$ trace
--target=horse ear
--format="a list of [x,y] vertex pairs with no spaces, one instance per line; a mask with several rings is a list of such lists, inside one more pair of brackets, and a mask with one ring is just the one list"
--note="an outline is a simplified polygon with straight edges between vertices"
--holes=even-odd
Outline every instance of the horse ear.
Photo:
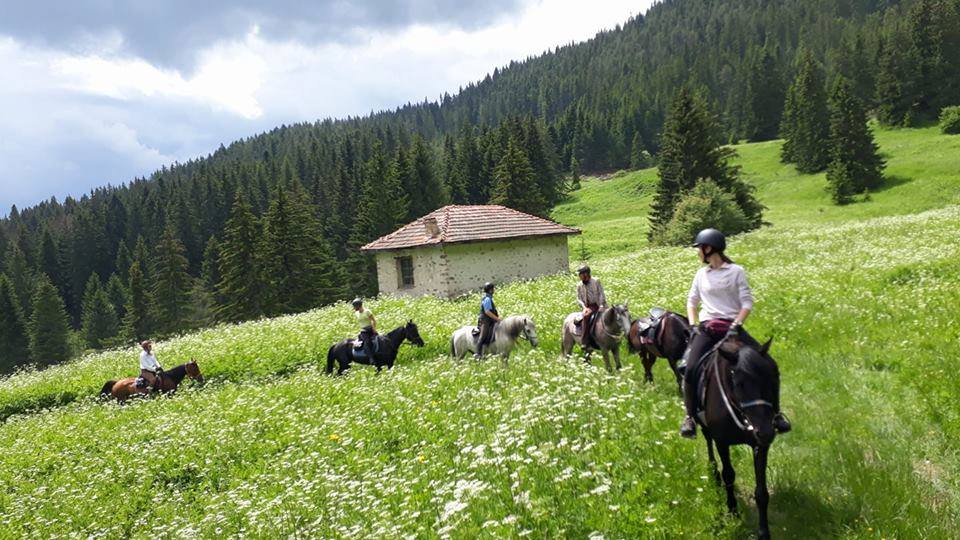
[[765,355],[767,355],[773,340],[773,338],[769,338],[762,346],[760,352]]
[[630,303],[628,301],[624,303],[624,308],[625,310],[629,310],[628,304]]

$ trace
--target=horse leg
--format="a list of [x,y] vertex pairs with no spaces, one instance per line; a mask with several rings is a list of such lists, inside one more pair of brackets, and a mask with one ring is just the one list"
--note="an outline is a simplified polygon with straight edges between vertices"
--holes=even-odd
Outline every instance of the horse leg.
[[736,501],[734,491],[735,471],[732,465],[730,456],[729,445],[717,442],[717,449],[722,465],[722,477],[727,497],[727,506],[730,513],[737,514]]
[[338,376],[342,375],[349,367],[350,362],[342,357],[337,359],[338,368],[337,373]]
[[609,357],[610,353],[609,349],[601,349],[604,362],[606,368],[609,373],[612,373],[612,369]]
[[756,483],[755,492],[755,496],[759,517],[759,525],[758,538],[762,540],[766,540],[770,538],[770,533],[768,525],[768,517],[767,512],[769,499],[769,495],[766,482],[766,471],[769,446],[759,446],[754,448],[754,462]]
[[712,438],[704,432],[704,436],[706,440],[708,453],[708,461],[711,467],[715,481],[718,487],[721,485],[721,478],[717,467],[714,450],[714,442]]
[[619,371],[623,368],[622,367],[619,355],[619,345],[617,345],[613,350],[613,352],[615,363],[616,370]]
[[682,381],[682,377],[677,366],[677,360],[669,356],[667,359],[671,369],[675,376],[676,381],[678,385],[678,389],[682,397],[683,394]]
[[645,382],[652,383],[654,382],[654,378],[652,372],[652,368],[655,362],[655,356],[644,350],[641,350],[640,354],[645,373],[644,374],[644,378]]

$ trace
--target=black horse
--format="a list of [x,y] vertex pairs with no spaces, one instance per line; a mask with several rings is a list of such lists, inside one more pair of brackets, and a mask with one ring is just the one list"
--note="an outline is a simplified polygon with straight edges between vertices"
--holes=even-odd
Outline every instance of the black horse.
[[379,350],[370,358],[355,358],[354,353],[354,339],[348,339],[340,342],[330,347],[327,357],[326,374],[332,374],[335,360],[338,364],[337,376],[341,374],[349,368],[352,362],[375,366],[378,372],[385,366],[389,369],[393,367],[400,346],[406,339],[420,348],[425,345],[419,334],[417,326],[411,320],[404,326],[399,327],[384,336],[378,336],[379,342]]
[[703,416],[698,418],[708,445],[708,457],[717,475],[713,447],[715,443],[722,465],[722,480],[726,490],[728,511],[736,514],[736,500],[734,494],[735,473],[730,458],[729,446],[742,444],[752,446],[756,481],[755,496],[759,517],[758,538],[770,539],[767,512],[769,497],[766,482],[768,452],[776,435],[773,423],[779,374],[775,363],[768,353],[771,341],[767,341],[759,350],[736,341],[728,341],[721,345],[713,359],[703,361]]

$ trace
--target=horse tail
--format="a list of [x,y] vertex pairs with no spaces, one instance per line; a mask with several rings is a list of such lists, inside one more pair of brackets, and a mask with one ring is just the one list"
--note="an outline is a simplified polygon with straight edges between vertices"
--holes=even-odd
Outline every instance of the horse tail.
[[450,354],[452,358],[456,358],[457,354],[456,353],[455,338],[455,334],[451,336],[450,341]]
[[114,380],[110,380],[105,383],[100,392],[100,396],[104,397],[108,397],[111,395],[113,387],[117,382]]
[[325,370],[326,375],[332,374],[335,358],[334,350],[335,352],[336,345],[334,345],[329,348],[327,356],[327,362]]

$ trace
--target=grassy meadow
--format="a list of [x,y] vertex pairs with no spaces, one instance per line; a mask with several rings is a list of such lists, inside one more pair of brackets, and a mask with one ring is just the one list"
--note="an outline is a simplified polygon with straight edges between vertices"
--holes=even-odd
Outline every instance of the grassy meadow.
[[[328,345],[352,334],[352,315],[344,304],[289,317],[220,327],[162,342],[156,352],[167,368],[196,357],[209,382],[203,387],[188,385],[172,399],[147,399],[122,407],[95,399],[105,380],[136,373],[136,350],[107,351],[42,371],[23,371],[0,382],[0,538],[348,537],[353,538],[743,538],[754,532],[752,460],[746,448],[734,450],[741,515],[731,518],[709,473],[704,442],[681,440],[676,433],[683,411],[667,366],[657,363],[654,384],[645,384],[638,357],[626,357],[624,371],[611,376],[599,365],[558,358],[560,322],[576,307],[572,274],[502,286],[497,305],[505,314],[529,314],[537,321],[540,349],[523,344],[505,369],[498,361],[455,363],[445,356],[451,330],[474,319],[476,298],[457,300],[380,298],[371,304],[384,330],[414,319],[428,346],[403,348],[396,368],[379,376],[362,366],[335,380],[321,374]],[[933,129],[876,131],[891,181],[865,201],[841,208],[830,204],[823,175],[802,176],[778,161],[779,142],[737,146],[744,175],[756,188],[771,226],[733,239],[728,253],[746,268],[758,300],[747,326],[757,338],[772,337],[783,378],[783,406],[796,428],[773,445],[769,477],[771,530],[781,538],[950,538],[960,530],[960,373],[960,330],[955,313],[960,297],[960,136],[945,136]],[[628,302],[636,316],[655,304],[682,311],[687,287],[698,265],[693,250],[646,245],[647,211],[657,173],[653,169],[589,180],[553,213],[556,220],[583,228],[584,247],[612,302]],[[581,240],[570,241],[571,263],[576,265]]]

